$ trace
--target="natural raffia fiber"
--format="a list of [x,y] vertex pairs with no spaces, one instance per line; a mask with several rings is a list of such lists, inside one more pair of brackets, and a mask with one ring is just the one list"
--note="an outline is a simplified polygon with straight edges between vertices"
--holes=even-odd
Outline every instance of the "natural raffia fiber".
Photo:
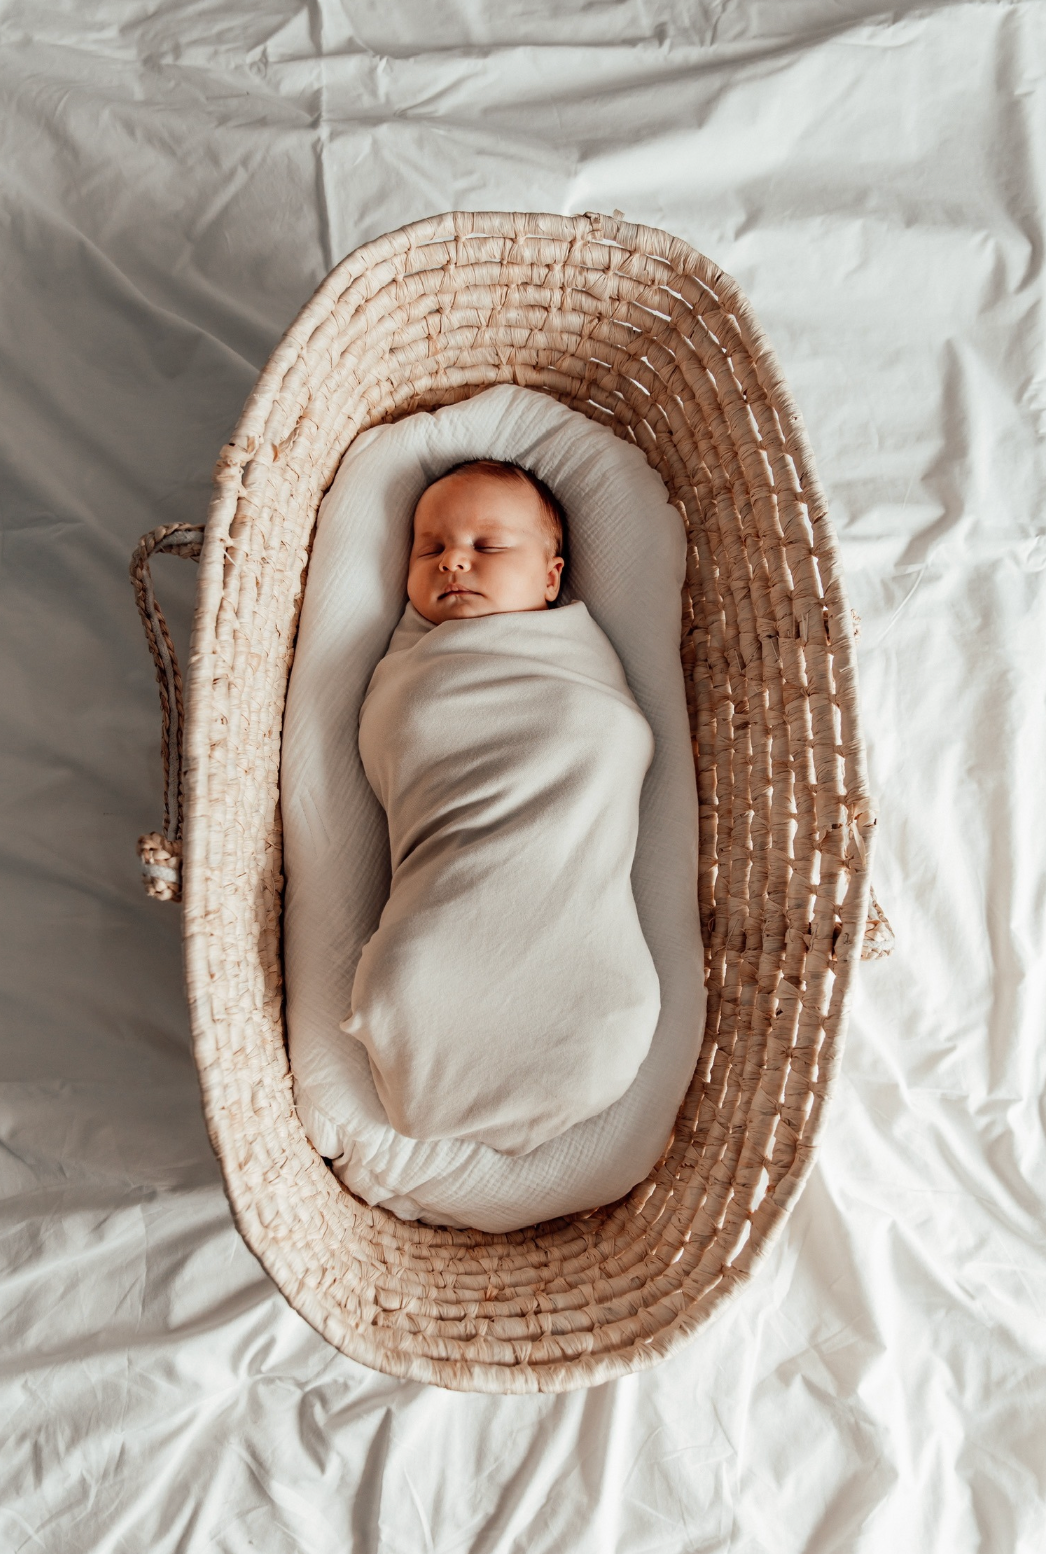
[[[415,1381],[489,1392],[556,1391],[599,1383],[664,1358],[751,1275],[806,1176],[839,1056],[854,966],[864,937],[872,825],[857,710],[853,628],[825,506],[801,423],[774,357],[738,288],[707,259],[667,233],[604,217],[452,213],[420,222],[356,250],[325,280],[273,353],[219,462],[202,557],[186,735],[185,934],[195,1047],[209,1128],[239,1230],[292,1305],[333,1344],[364,1364]],[[682,647],[700,800],[700,900],[710,1003],[699,1063],[662,1161],[624,1201],[508,1236],[425,1228],[361,1203],[341,1186],[307,1139],[293,1105],[282,1019],[279,770],[281,729],[296,626],[318,506],[351,439],[374,424],[460,399],[501,381],[545,391],[638,445],[663,478],[690,539]]]
[[861,958],[866,960],[883,959],[891,955],[895,942],[895,938],[892,928],[875,895],[874,890],[869,887],[869,900]]

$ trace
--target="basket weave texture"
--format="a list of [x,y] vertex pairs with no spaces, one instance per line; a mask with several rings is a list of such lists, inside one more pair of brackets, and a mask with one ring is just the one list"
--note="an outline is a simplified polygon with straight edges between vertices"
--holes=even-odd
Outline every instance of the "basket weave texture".
[[[273,353],[219,462],[203,549],[188,704],[184,889],[188,987],[207,1122],[239,1230],[288,1300],[324,1337],[354,1359],[400,1377],[476,1392],[551,1392],[592,1385],[660,1360],[691,1334],[752,1273],[804,1181],[839,1057],[851,979],[864,932],[872,825],[857,712],[853,631],[834,541],[804,431],[775,359],[737,286],[707,259],[667,233],[606,217],[454,212],[419,222],[356,250],[326,278]],[[710,1003],[699,1063],[662,1162],[626,1199],[588,1214],[505,1235],[426,1228],[361,1203],[342,1187],[306,1137],[293,1105],[281,1000],[280,740],[286,693],[316,511],[352,438],[374,424],[460,399],[501,381],[545,391],[638,445],[662,477],[689,535],[682,648],[700,801],[700,901]]]

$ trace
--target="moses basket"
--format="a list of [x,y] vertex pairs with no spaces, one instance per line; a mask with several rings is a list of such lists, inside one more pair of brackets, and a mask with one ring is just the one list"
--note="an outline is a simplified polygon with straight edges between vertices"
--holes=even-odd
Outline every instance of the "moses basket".
[[[391,1375],[463,1390],[516,1393],[585,1387],[658,1362],[686,1339],[752,1274],[806,1178],[840,1053],[852,977],[866,932],[873,823],[857,709],[853,628],[825,503],[802,426],[773,354],[738,287],[707,259],[668,233],[606,217],[457,212],[421,221],[357,249],[328,276],[273,352],[218,463],[202,548],[184,741],[185,838],[181,838],[181,687],[169,637],[149,582],[148,555],[156,548],[197,555],[200,532],[180,525],[145,537],[132,569],[157,663],[171,761],[164,832],[141,839],[143,866],[152,894],[176,899],[184,864],[184,934],[194,1043],[208,1127],[239,1232],[294,1308],[344,1354]],[[280,749],[284,707],[317,509],[350,442],[370,426],[461,399],[503,381],[546,392],[638,446],[661,476],[689,536],[681,647],[701,808],[699,892],[709,1003],[700,1060],[662,1160],[625,1199],[590,1212],[502,1236],[406,1223],[347,1192],[308,1140],[293,1104],[281,995]],[[870,952],[880,953],[889,928],[873,917]]]

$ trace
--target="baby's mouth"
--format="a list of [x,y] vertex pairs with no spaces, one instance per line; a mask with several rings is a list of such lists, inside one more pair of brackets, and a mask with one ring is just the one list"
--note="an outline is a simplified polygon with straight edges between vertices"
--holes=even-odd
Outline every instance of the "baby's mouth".
[[439,597],[440,599],[461,595],[470,595],[477,591],[455,585],[451,585],[440,593]]

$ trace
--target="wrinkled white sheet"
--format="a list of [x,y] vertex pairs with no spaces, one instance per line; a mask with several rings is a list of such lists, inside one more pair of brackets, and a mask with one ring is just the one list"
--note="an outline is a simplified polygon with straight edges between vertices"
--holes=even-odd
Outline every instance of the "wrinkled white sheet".
[[[345,1554],[727,1554],[1042,1554],[1046,1468],[1046,1161],[1044,1155],[1044,479],[1043,239],[1046,13],[1036,2],[875,6],[863,0],[620,0],[615,3],[125,0],[35,5],[0,2],[3,227],[2,404],[4,849],[0,1549],[52,1554]],[[389,1380],[336,1355],[288,1309],[235,1236],[199,1118],[180,982],[177,911],[144,901],[133,840],[158,821],[155,693],[124,570],[134,539],[151,525],[203,516],[212,460],[270,346],[335,258],[384,229],[451,206],[623,211],[689,238],[741,280],[785,363],[830,492],[861,630],[862,695],[881,833],[875,880],[899,938],[893,959],[863,968],[844,1065],[816,1171],[759,1279],[688,1350],[654,1372],[564,1398],[472,1398]],[[170,561],[161,584],[184,631],[193,569]]]

